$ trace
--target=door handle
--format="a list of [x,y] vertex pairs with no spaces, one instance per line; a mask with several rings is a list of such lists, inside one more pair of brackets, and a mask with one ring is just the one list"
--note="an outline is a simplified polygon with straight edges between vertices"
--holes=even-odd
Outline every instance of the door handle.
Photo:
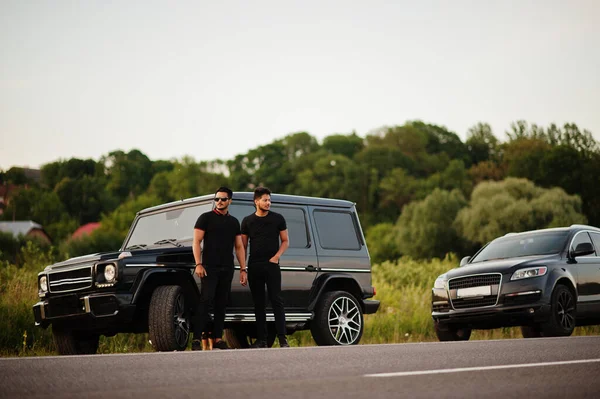
[[312,265],[309,265],[305,267],[305,270],[308,271],[312,272],[317,271],[321,270],[320,269],[319,267],[316,267]]

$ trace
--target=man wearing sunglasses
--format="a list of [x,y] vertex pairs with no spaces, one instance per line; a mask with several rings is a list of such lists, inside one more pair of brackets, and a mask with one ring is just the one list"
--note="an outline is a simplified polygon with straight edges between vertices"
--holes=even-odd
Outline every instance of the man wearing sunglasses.
[[[213,210],[200,215],[196,222],[194,229],[192,247],[196,265],[195,274],[201,278],[201,294],[194,324],[194,339],[192,343],[192,350],[201,350],[202,346],[201,339],[202,333],[210,321],[209,308],[212,301],[214,308],[214,319],[212,336],[214,340],[213,349],[229,349],[227,343],[221,339],[224,327],[225,311],[231,288],[234,270],[233,248],[240,265],[240,283],[245,286],[247,282],[247,273],[245,261],[245,251],[242,241],[239,221],[227,211],[232,200],[232,191],[226,187],[220,187],[215,194],[215,206]],[[203,248],[199,245],[204,242]]]

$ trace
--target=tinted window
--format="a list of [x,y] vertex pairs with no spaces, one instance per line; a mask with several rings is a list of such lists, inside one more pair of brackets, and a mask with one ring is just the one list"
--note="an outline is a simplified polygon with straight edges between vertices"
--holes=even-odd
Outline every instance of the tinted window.
[[159,240],[171,238],[182,241],[181,244],[186,245],[191,245],[194,227],[197,219],[201,214],[212,209],[212,204],[203,204],[183,208],[173,209],[141,217],[137,222],[133,229],[131,236],[125,246],[128,247],[140,244],[151,245]]
[[321,248],[330,249],[360,250],[361,246],[355,224],[351,213],[345,212],[336,212],[314,211],[314,216]]
[[502,237],[493,241],[479,252],[470,263],[480,262],[495,259],[500,259],[525,256],[544,255],[558,253],[565,248],[568,235],[568,231],[561,231],[557,232],[534,233]]
[[285,208],[272,206],[273,211],[282,214],[286,221],[290,243],[290,248],[305,248],[309,246],[305,213],[302,209],[294,208]]
[[[575,250],[578,244],[583,243],[591,243],[591,240],[587,232],[580,232],[576,234],[571,243],[570,250],[573,251]],[[595,254],[591,254],[589,255],[585,255],[588,256],[595,256]]]
[[596,254],[600,254],[600,234],[598,233],[590,233],[591,238],[592,237],[594,248],[595,246]]

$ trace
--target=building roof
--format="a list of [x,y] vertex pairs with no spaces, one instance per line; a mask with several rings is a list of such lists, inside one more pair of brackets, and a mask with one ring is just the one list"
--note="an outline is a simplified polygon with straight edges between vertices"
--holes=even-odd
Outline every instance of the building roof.
[[81,226],[71,235],[71,239],[75,239],[80,238],[84,235],[89,235],[95,230],[100,227],[100,223],[98,222],[91,222]]
[[18,237],[20,235],[26,236],[30,231],[34,229],[38,229],[44,231],[41,225],[30,220],[28,221],[13,221],[15,222],[8,221],[4,221],[0,222],[0,231],[12,233],[14,237]]

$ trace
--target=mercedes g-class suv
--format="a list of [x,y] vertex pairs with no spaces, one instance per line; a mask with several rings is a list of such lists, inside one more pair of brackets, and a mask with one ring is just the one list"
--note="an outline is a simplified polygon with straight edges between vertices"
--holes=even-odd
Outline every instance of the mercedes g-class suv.
[[[60,355],[96,353],[100,335],[112,336],[118,333],[148,333],[151,344],[158,351],[186,350],[201,289],[200,281],[193,273],[195,265],[191,247],[194,225],[199,215],[212,209],[214,195],[206,195],[152,207],[138,212],[120,250],[74,258],[47,267],[38,275],[39,301],[33,308],[36,325],[46,328],[51,324],[55,342]],[[380,302],[372,299],[376,291],[371,285],[371,268],[369,255],[354,203],[342,200],[273,194],[271,210],[283,214],[287,222],[291,245],[280,260],[282,275],[282,296],[284,300],[288,333],[309,329],[317,345],[351,345],[360,342],[364,327],[363,314],[376,313]],[[239,266],[236,262],[231,294],[226,313],[225,338],[232,348],[247,348],[256,337],[253,303],[249,288],[239,284]],[[252,193],[235,192],[229,212],[239,220],[255,211]],[[268,308],[269,335],[268,344],[272,345],[275,336],[273,312]]]

